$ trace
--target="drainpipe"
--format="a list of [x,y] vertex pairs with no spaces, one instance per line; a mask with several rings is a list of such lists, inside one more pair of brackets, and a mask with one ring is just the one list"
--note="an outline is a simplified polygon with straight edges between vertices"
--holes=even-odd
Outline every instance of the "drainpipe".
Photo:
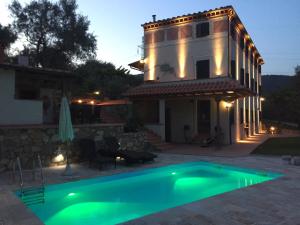
[[216,109],[217,113],[217,120],[216,135],[217,147],[220,147],[221,145],[221,133],[220,118],[220,103],[221,99],[220,97],[216,97],[215,100],[217,105]]
[[230,17],[228,14],[228,33],[227,31],[228,35],[227,34],[228,42],[228,78],[230,74],[231,69],[230,71],[231,64],[231,62],[230,55],[231,57],[230,51],[231,53],[230,44]]

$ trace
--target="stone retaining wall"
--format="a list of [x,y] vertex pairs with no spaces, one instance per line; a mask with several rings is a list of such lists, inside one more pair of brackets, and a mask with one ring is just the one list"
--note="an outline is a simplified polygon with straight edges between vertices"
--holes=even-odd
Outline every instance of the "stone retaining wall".
[[[58,130],[57,126],[35,126],[31,127],[0,127],[0,172],[7,169],[11,168],[16,156],[20,156],[24,168],[28,168],[32,167],[32,158],[35,153],[39,153],[42,159],[43,166],[49,166],[51,163],[53,158],[57,155],[58,149],[61,144],[58,138]],[[74,127],[75,138],[73,142],[73,151],[78,151],[78,146],[76,146],[76,141],[82,138],[90,138],[96,141],[102,141],[104,136],[114,136],[119,139],[122,147],[134,150],[143,150],[145,140],[144,133],[140,132],[134,133],[123,133],[123,124],[94,124],[92,125],[78,125]]]

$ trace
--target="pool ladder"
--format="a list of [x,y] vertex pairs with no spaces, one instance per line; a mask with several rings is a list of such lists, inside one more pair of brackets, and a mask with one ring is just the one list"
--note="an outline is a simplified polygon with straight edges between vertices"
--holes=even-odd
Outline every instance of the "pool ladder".
[[[23,173],[21,165],[20,159],[18,156],[16,160],[16,165],[18,169],[19,175],[19,180],[20,190],[19,195],[26,206],[27,205],[31,205],[35,204],[44,203],[45,201],[45,185],[43,172],[41,160],[39,154],[37,156],[38,166],[38,170],[40,174],[41,181],[40,185],[36,186],[30,186],[26,187],[24,186]],[[33,179],[35,179],[36,168],[35,167],[35,162],[33,159],[33,169],[32,171]],[[14,165],[14,169],[15,171],[15,167]]]

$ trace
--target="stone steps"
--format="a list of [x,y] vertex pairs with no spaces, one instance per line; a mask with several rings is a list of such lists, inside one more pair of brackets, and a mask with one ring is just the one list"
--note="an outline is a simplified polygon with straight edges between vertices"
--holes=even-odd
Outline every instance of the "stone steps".
[[171,144],[163,141],[161,139],[161,137],[160,137],[151,131],[147,129],[145,129],[145,140],[157,149],[162,151],[167,150],[168,150],[174,147],[175,146]]

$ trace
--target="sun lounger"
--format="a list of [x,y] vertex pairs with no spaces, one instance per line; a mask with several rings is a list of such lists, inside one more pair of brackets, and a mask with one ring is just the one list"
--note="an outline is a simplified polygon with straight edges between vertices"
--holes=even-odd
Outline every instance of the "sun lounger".
[[113,158],[119,157],[124,158],[127,164],[139,163],[140,162],[144,163],[147,162],[152,161],[158,156],[154,154],[149,152],[141,151],[136,151],[124,149],[120,149],[120,146],[117,139],[113,137],[108,137],[104,139],[104,147],[100,149],[99,150],[100,154],[107,157],[115,157]]
[[116,159],[111,157],[106,157],[102,155],[98,152],[97,153],[96,148],[94,140],[90,139],[80,139],[78,142],[78,143],[80,150],[80,155],[79,157],[81,161],[88,161],[90,167],[96,167],[100,169],[103,168],[104,165],[114,164],[115,169],[116,167]]
[[201,147],[208,147],[213,143],[215,142],[216,138],[217,137],[210,137],[206,139],[205,139],[202,144]]

